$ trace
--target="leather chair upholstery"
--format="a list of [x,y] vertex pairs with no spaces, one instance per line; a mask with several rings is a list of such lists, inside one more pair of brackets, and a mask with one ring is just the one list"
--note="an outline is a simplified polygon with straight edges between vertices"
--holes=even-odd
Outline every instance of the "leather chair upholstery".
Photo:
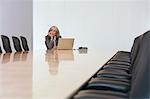
[[2,53],[2,50],[0,45],[0,53]]
[[[131,66],[129,66],[129,68],[127,68],[128,66],[124,64],[113,64],[114,67],[116,66],[117,68],[110,68],[112,64],[106,64],[107,68],[108,69],[104,68],[105,66],[97,72],[87,83],[71,97],[74,99],[148,99],[150,98],[149,91],[149,81],[148,77],[150,63],[149,58],[150,60],[150,31],[145,32],[143,35],[136,38],[130,53],[119,52],[119,54],[115,54],[120,58],[124,57],[123,59],[129,59],[127,58],[131,57]],[[122,59],[115,58],[113,61],[121,61],[122,63]],[[131,72],[127,72],[125,71],[129,69],[130,71]],[[124,61],[124,62],[128,62],[129,63],[128,61]],[[122,66],[123,68],[120,67]]]
[[22,50],[19,38],[18,38],[14,36],[12,36],[12,38],[15,50],[18,52],[21,52]]
[[9,38],[7,36],[3,35],[1,35],[1,36],[3,47],[6,53],[11,53],[12,51]]
[[20,37],[22,42],[22,46],[24,50],[25,51],[29,51],[28,42],[27,44],[27,39],[25,37],[21,36]]

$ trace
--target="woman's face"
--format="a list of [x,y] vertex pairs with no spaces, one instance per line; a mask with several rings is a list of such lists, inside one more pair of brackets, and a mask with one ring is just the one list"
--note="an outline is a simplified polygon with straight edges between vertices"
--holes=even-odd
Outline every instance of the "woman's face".
[[54,36],[58,35],[57,34],[57,28],[56,27],[52,27],[50,30],[50,34]]

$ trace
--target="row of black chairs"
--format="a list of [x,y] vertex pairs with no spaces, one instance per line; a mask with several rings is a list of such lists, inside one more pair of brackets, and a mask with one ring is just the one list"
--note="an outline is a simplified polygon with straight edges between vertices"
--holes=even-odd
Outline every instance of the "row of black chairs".
[[107,63],[103,65],[103,67],[99,70],[78,90],[69,97],[72,99],[150,99],[150,88],[149,83],[150,85],[150,78],[149,80],[150,74],[149,76],[150,68],[150,60],[149,62],[150,56],[150,31],[148,31],[143,34],[135,38],[133,45],[131,49],[131,52],[122,51],[118,51]]
[[[20,52],[24,50],[25,51],[29,51],[28,42],[27,44],[27,39],[25,37],[21,36],[20,35],[20,40],[18,37],[14,36],[12,36],[13,44],[16,51],[16,52]],[[11,53],[12,52],[12,48],[11,47],[9,38],[5,35],[1,35],[2,43],[4,49],[6,53]],[[0,45],[0,53],[2,53],[2,50]],[[21,43],[22,41],[22,46],[21,48]],[[21,38],[21,42],[20,41]]]

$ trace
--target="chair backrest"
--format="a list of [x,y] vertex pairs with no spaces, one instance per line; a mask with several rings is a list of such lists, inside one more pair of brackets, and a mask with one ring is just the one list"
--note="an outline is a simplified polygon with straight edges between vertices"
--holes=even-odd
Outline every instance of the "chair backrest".
[[22,46],[24,50],[25,51],[29,51],[28,42],[27,44],[27,39],[25,37],[21,36],[20,37],[22,42]]
[[7,53],[11,53],[12,51],[10,44],[10,41],[8,37],[4,35],[1,35],[2,43],[3,43],[3,47],[6,52]]
[[2,50],[0,45],[0,53],[2,53]]
[[22,50],[19,38],[18,38],[14,36],[12,36],[12,38],[15,50],[18,52],[21,52]]
[[143,36],[144,35],[141,35],[137,37],[134,39],[134,41],[133,45],[131,49],[131,64],[133,65],[139,51],[139,50]]
[[148,99],[149,97],[149,84],[148,80],[149,74],[148,75],[150,66],[149,64],[150,64],[149,60],[150,56],[150,32],[148,33],[147,31],[147,33],[143,35],[143,37],[140,47],[139,52],[135,61],[134,67],[137,67],[133,69],[135,70],[134,71],[132,75],[131,81],[131,85],[130,98],[133,99]]

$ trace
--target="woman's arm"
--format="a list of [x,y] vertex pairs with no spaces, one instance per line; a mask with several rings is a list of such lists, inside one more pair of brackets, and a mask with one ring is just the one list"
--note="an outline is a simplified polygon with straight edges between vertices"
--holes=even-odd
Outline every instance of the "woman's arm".
[[60,36],[56,38],[56,47],[58,44],[59,38],[61,38],[61,36]]
[[52,49],[54,45],[54,41],[52,40],[51,39],[48,35],[45,37],[45,42],[47,49]]

